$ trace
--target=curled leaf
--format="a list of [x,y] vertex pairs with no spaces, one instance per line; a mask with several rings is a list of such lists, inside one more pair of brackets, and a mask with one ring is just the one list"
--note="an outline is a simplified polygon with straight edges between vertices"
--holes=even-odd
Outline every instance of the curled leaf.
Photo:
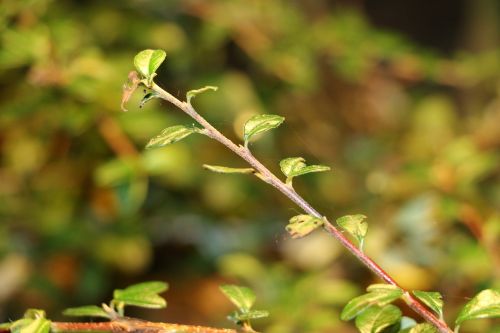
[[137,88],[139,83],[140,83],[140,80],[136,71],[131,71],[128,76],[128,82],[123,85],[122,94],[121,105],[121,109],[124,111],[128,111],[126,110],[125,105],[128,101],[132,95],[133,93]]
[[152,83],[152,79],[156,76],[156,72],[159,67],[166,57],[166,53],[162,50],[154,50],[148,49],[140,52],[134,57],[134,64],[137,70],[142,77],[146,79],[146,84],[149,88]]
[[247,147],[250,139],[257,134],[262,133],[275,128],[281,125],[286,118],[276,115],[264,114],[262,115],[258,115],[251,118],[245,123],[244,128],[244,139],[245,147]]
[[358,241],[360,249],[364,248],[363,247],[364,239],[367,233],[368,228],[368,224],[365,222],[366,216],[361,214],[354,215],[348,215],[338,218],[336,221],[339,226],[346,231]]
[[311,215],[303,214],[292,217],[289,221],[289,223],[286,227],[287,232],[291,235],[292,238],[299,238],[303,237],[307,235],[324,224],[324,220],[320,218]]
[[158,148],[177,142],[194,133],[201,132],[198,128],[194,127],[190,127],[183,125],[177,125],[175,126],[169,127],[165,129],[158,135],[150,140],[146,146],[146,149]]
[[140,102],[139,107],[139,108],[143,108],[146,103],[151,100],[159,97],[159,94],[155,92],[150,92],[145,95]]
[[282,172],[287,178],[286,183],[291,185],[294,177],[313,172],[318,172],[329,171],[330,167],[322,165],[311,165],[307,166],[304,158],[300,157],[290,157],[292,158],[287,158],[280,161],[280,167]]
[[229,174],[233,173],[240,174],[252,174],[256,171],[252,168],[236,168],[220,166],[210,165],[204,164],[203,167],[204,168],[210,171],[218,173],[224,173]]
[[191,99],[197,95],[201,93],[205,92],[209,90],[217,91],[218,89],[218,87],[214,86],[206,86],[204,87],[199,89],[193,90],[188,91],[188,92],[186,95],[187,103],[191,104],[190,103]]

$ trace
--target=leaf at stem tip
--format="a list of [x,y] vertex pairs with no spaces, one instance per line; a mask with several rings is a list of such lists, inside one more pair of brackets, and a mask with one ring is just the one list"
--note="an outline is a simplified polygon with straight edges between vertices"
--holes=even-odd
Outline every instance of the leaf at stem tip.
[[128,82],[123,85],[122,94],[121,107],[122,111],[128,111],[125,107],[125,105],[129,100],[133,93],[137,88],[139,83],[140,83],[140,80],[136,71],[131,71],[128,76]]
[[93,305],[87,305],[89,306],[84,306],[65,309],[62,314],[68,316],[85,317],[98,317],[110,319],[110,315],[101,307],[100,307]]
[[361,333],[378,333],[395,323],[401,318],[402,314],[399,308],[390,304],[383,307],[376,306],[372,306],[363,311],[360,315],[356,317],[355,324]]
[[205,87],[198,89],[188,91],[186,95],[187,103],[191,104],[190,103],[191,99],[201,93],[203,93],[209,90],[217,91],[218,89],[218,87],[214,86],[205,86]]
[[242,286],[232,285],[221,285],[219,288],[232,303],[241,311],[246,313],[250,310],[254,303],[256,298],[255,294],[250,288]]
[[184,125],[177,125],[175,126],[169,127],[163,130],[160,134],[153,138],[149,141],[145,148],[147,149],[158,148],[174,143],[183,139],[193,133],[200,133],[200,129],[193,126],[189,127]]
[[148,86],[150,86],[155,75],[157,70],[166,57],[165,51],[161,50],[154,50],[148,49],[140,52],[134,57],[134,64],[137,70],[146,80]]
[[256,171],[252,168],[236,168],[220,166],[211,165],[203,164],[203,168],[204,168],[210,171],[218,173],[233,174],[252,174]]
[[361,248],[368,229],[368,224],[365,222],[366,216],[361,214],[357,214],[355,215],[348,215],[338,218],[336,222],[342,229],[346,231],[357,240]]
[[412,291],[413,295],[419,299],[421,301],[427,306],[440,316],[440,319],[442,316],[442,312],[443,304],[442,295],[438,292],[430,292],[422,291],[414,290],[416,291]]
[[368,308],[373,305],[384,306],[394,301],[403,295],[403,291],[399,287],[387,284],[372,284],[367,289],[368,293],[351,299],[341,312],[341,319],[345,321],[351,320]]
[[272,129],[276,128],[282,124],[285,118],[277,115],[265,114],[261,115],[258,115],[251,118],[245,123],[244,128],[244,138],[245,146],[247,146],[250,139],[257,134],[265,132]]
[[293,217],[289,220],[289,224],[285,228],[287,232],[291,235],[292,238],[299,238],[303,237],[307,235],[324,224],[324,220],[320,218],[310,215],[305,214],[301,214]]
[[463,307],[454,323],[458,326],[465,321],[474,319],[489,318],[496,318],[500,317],[500,292],[496,290],[491,289],[487,289],[482,291],[479,293]]

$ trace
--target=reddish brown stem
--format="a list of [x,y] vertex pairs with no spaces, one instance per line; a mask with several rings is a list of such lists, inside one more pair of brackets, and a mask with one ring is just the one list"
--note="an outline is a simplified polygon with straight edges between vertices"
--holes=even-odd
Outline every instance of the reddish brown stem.
[[325,218],[297,193],[294,189],[283,182],[253,156],[249,149],[241,145],[237,145],[226,137],[209,123],[188,103],[181,101],[160,87],[153,83],[151,88],[163,99],[173,104],[191,117],[204,128],[203,133],[224,145],[235,153],[247,162],[260,174],[259,178],[276,188],[307,213],[325,220],[324,229],[335,238],[377,276],[387,283],[401,288],[404,292],[404,301],[417,313],[428,322],[435,326],[442,333],[452,333],[452,331],[443,320],[441,320],[431,311],[423,305],[407,291],[402,288],[395,280],[376,263],[362,252],[331,223]]

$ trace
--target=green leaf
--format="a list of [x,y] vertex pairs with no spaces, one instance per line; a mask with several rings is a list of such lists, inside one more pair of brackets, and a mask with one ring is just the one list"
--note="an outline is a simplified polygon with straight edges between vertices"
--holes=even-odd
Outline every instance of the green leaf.
[[204,87],[199,89],[193,90],[188,91],[186,95],[187,103],[191,104],[191,99],[201,93],[203,93],[209,90],[217,91],[218,89],[218,87],[214,86],[206,86]]
[[203,168],[204,168],[210,171],[218,173],[224,173],[229,174],[233,173],[240,174],[252,174],[256,171],[252,168],[236,168],[220,166],[211,165],[203,164]]
[[155,309],[164,308],[167,306],[166,300],[157,294],[168,289],[168,284],[158,281],[153,281],[151,282],[145,282],[130,286],[122,290],[118,289],[114,291],[113,297],[113,301],[117,303],[122,303],[125,305],[129,305]]
[[121,291],[129,293],[153,293],[158,294],[168,290],[168,283],[161,281],[147,281],[149,282],[144,282],[136,284],[129,286],[122,290]]
[[46,316],[46,314],[44,310],[38,309],[27,309],[22,317],[30,319],[45,318]]
[[148,86],[150,86],[155,75],[157,70],[166,57],[165,51],[161,50],[154,50],[148,49],[140,52],[134,57],[134,64],[137,70],[146,80]]
[[178,125],[170,127],[165,129],[158,135],[150,140],[146,146],[146,149],[158,148],[174,143],[183,139],[193,133],[200,133],[200,129],[193,126],[189,127],[184,125]]
[[355,324],[361,333],[378,333],[395,323],[400,319],[402,314],[398,307],[389,304],[383,307],[376,306],[372,306],[368,308],[356,317]]
[[364,221],[367,217],[364,215],[359,214],[355,215],[347,215],[339,218],[335,221],[340,227],[346,231],[358,241],[361,250],[363,248],[364,240],[367,233],[368,228],[368,224]]
[[[51,322],[44,318],[40,317],[36,319],[32,319],[30,323],[24,326],[19,328],[19,333],[49,333],[50,331]],[[11,329],[13,329],[12,326]]]
[[299,238],[303,237],[307,235],[324,224],[324,220],[320,218],[305,214],[301,214],[293,217],[289,220],[289,224],[286,227],[287,232],[291,235],[292,238]]
[[253,117],[246,122],[244,126],[244,139],[245,147],[247,147],[250,139],[257,134],[265,132],[272,129],[276,128],[282,124],[285,118],[277,115],[265,114],[259,115]]
[[10,330],[11,325],[12,327],[13,322],[6,322],[4,323],[0,323],[0,330]]
[[291,185],[294,177],[313,172],[318,172],[329,171],[330,167],[322,165],[313,165],[307,166],[304,158],[300,157],[290,157],[292,158],[287,158],[280,161],[280,167],[283,173],[287,178],[286,182]]
[[428,323],[423,323],[416,325],[409,329],[408,333],[436,333],[439,331],[434,326]]
[[13,322],[10,326],[10,332],[13,333],[18,333],[23,329],[29,325],[34,321],[34,319],[28,318],[24,318]]
[[438,292],[430,292],[414,290],[412,293],[427,306],[439,315],[440,318],[444,317],[442,311],[443,305],[442,295]]
[[221,285],[220,289],[237,308],[244,313],[248,313],[255,301],[256,297],[254,293],[250,288],[241,286],[233,285]]
[[354,318],[371,306],[377,305],[378,306],[385,306],[403,295],[403,291],[398,287],[386,284],[372,284],[367,289],[368,293],[354,298],[348,302],[342,311],[341,315],[341,319],[347,321]]
[[81,317],[79,316],[88,317],[95,317],[110,318],[109,314],[101,307],[100,307],[93,305],[87,305],[89,306],[84,306],[65,309],[63,312],[64,315],[68,316],[72,316]]
[[250,320],[268,317],[269,316],[269,312],[268,311],[258,310],[249,310],[248,312],[240,313],[242,312],[235,311],[228,316],[227,318],[231,321],[238,325],[240,325],[244,322],[248,322]]
[[482,291],[466,304],[460,312],[455,322],[457,327],[465,321],[474,319],[491,318],[495,318],[500,317],[500,292],[492,289],[488,289]]

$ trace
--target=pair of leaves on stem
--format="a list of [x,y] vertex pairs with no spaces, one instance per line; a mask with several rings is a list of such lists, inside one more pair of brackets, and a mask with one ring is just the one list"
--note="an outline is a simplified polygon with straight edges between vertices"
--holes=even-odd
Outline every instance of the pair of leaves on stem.
[[254,292],[250,288],[241,286],[231,285],[223,285],[219,288],[231,302],[236,306],[238,310],[229,315],[228,319],[240,326],[242,326],[245,331],[253,332],[250,322],[251,320],[266,317],[270,314],[266,311],[260,310],[253,310],[252,308],[255,302],[256,297]]

